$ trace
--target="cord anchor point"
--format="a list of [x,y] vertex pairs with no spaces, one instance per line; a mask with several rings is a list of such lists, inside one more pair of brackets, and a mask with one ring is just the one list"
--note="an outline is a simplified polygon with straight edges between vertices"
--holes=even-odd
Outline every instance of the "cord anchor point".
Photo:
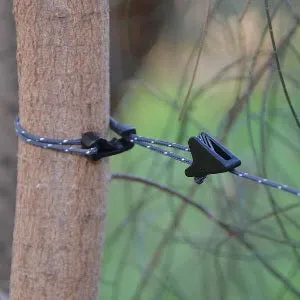
[[91,159],[96,161],[101,159],[107,157],[119,154],[127,151],[133,148],[134,143],[129,140],[131,135],[136,135],[136,129],[132,126],[127,124],[123,124],[119,123],[111,118],[110,119],[110,126],[114,128],[117,133],[122,137],[118,139],[115,138],[108,140],[96,132],[87,132],[82,135],[81,142],[82,148],[87,149],[96,147],[97,151],[95,154],[90,155]]

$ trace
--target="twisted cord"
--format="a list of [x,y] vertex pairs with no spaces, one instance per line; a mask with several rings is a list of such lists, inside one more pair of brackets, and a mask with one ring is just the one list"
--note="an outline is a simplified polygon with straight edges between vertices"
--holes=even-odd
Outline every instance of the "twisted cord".
[[[77,154],[89,157],[95,154],[100,150],[95,147],[87,149],[78,148],[81,144],[81,138],[65,139],[58,139],[38,136],[30,133],[23,128],[20,123],[19,117],[17,117],[15,121],[15,133],[24,141],[38,147],[60,151],[73,154]],[[164,140],[154,139],[134,134],[128,134],[125,138],[130,142],[140,146],[144,148],[189,165],[192,165],[192,159],[181,156],[169,150],[170,149],[178,150],[186,152],[191,152],[188,146],[166,141]],[[300,197],[300,189],[293,188],[277,182],[234,169],[229,171],[230,173],[241,178],[247,179],[256,183],[278,189],[294,195]],[[121,131],[118,126],[119,123],[115,120],[111,118],[111,129],[116,133],[120,135]],[[201,178],[195,178],[196,183],[202,183],[205,177]],[[159,146],[165,147],[163,148],[157,146]]]
[[21,126],[19,117],[16,117],[14,124],[15,126],[15,131],[18,137],[19,137],[24,141],[33,145],[39,147],[46,149],[50,149],[59,151],[73,154],[77,154],[85,156],[90,156],[94,154],[98,151],[97,148],[84,149],[76,147],[71,146],[81,146],[81,138],[63,139],[57,139],[45,137],[41,137],[37,135],[32,134],[27,131]]
[[[136,136],[133,140],[132,138],[131,141],[150,150],[160,153],[166,156],[190,165],[193,161],[191,159],[187,159],[169,151],[165,151],[162,149],[152,145],[163,145],[168,147],[182,150],[190,152],[190,149],[186,146],[174,143],[159,140]],[[296,189],[280,183],[264,178],[250,174],[249,173],[240,171],[236,169],[228,171],[236,176],[247,179],[256,183],[260,184],[281,190],[292,194],[296,196],[300,197],[300,189]]]

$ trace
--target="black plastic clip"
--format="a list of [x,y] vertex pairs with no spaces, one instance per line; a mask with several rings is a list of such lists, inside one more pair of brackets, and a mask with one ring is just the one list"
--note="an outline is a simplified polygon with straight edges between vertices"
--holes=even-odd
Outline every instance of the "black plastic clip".
[[206,133],[201,133],[200,136],[195,137],[191,137],[188,142],[189,146],[193,159],[191,166],[186,169],[185,173],[187,177],[194,177],[200,184],[208,174],[216,174],[226,172],[232,170],[237,167],[241,165],[241,161],[218,141]]
[[82,135],[81,144],[84,149],[88,149],[91,148],[96,147],[98,151],[94,154],[90,156],[91,159],[96,161],[102,158],[111,156],[119,154],[129,150],[134,147],[134,143],[130,142],[130,134],[136,134],[135,128],[130,125],[117,123],[118,129],[118,134],[122,137],[118,139],[116,138],[109,140],[102,137],[99,133],[93,132],[87,132]]

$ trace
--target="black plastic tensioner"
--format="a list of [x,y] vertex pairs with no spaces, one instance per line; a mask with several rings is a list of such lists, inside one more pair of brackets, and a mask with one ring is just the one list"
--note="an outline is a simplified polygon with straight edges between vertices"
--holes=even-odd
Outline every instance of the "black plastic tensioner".
[[192,163],[185,171],[186,177],[194,177],[198,181],[205,178],[208,174],[215,174],[227,172],[232,170],[241,165],[241,161],[231,152],[225,147],[217,140],[208,134],[202,132],[199,136],[191,137],[188,142],[189,146],[193,159]]

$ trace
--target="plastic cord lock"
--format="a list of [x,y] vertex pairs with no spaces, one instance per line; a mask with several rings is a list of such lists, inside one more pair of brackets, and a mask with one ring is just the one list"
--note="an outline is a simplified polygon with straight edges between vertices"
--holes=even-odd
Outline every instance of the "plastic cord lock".
[[189,177],[202,178],[210,174],[216,174],[226,172],[232,170],[240,165],[241,165],[241,161],[232,153],[217,140],[208,134],[206,133],[201,133],[200,136],[195,137],[191,137],[188,142],[189,146],[193,159],[191,166],[186,169],[185,172],[186,176]]
[[93,154],[90,156],[92,160],[98,160],[102,158],[111,156],[122,153],[131,149],[134,145],[134,143],[129,142],[127,139],[123,138],[118,139],[114,138],[113,139],[109,141],[104,138],[99,134],[95,132],[87,132],[82,135],[81,144],[83,148],[87,149],[95,147],[98,150],[96,154]]

